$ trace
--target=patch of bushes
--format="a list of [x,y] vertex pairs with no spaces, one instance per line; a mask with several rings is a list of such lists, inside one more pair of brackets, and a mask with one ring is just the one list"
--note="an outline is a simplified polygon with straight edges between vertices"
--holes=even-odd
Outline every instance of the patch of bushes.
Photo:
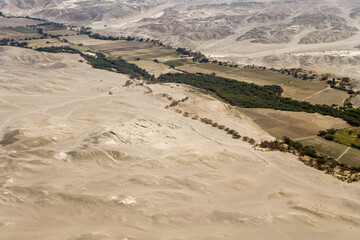
[[[263,141],[258,145],[263,148],[267,148],[273,150],[278,150],[282,152],[291,152],[300,155],[300,160],[307,165],[315,168],[319,170],[324,171],[329,174],[335,175],[340,180],[348,182],[354,182],[360,180],[360,167],[352,167],[338,162],[332,158],[326,156],[321,154],[317,153],[314,147],[309,146],[305,146],[298,142],[294,141],[287,137],[283,137],[283,142],[277,139],[273,141]],[[337,167],[340,171],[334,171]],[[304,156],[311,157],[309,159]]]
[[47,47],[37,48],[36,51],[55,53],[65,53],[78,54],[82,56],[91,66],[95,68],[108,70],[111,71],[116,70],[116,72],[129,75],[134,79],[138,79],[141,77],[147,80],[154,78],[147,71],[141,68],[134,64],[127,62],[120,57],[116,59],[107,58],[105,54],[101,53],[96,53],[96,56],[92,56],[85,54],[78,50],[70,47],[64,46],[66,47]]

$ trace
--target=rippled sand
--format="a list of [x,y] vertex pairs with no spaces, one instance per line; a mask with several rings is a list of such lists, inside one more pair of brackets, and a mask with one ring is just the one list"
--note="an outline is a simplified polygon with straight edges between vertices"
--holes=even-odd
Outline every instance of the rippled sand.
[[[358,239],[360,231],[360,183],[348,184],[302,164],[294,155],[275,152],[259,152],[243,141],[233,139],[223,131],[177,113],[175,109],[208,118],[236,130],[243,136],[253,137],[257,141],[271,138],[243,115],[226,107],[223,103],[176,85],[144,85],[137,82],[125,88],[126,76],[105,71],[92,69],[88,64],[78,62],[79,56],[58,54],[54,55],[7,47],[0,50],[0,239],[72,240],[143,239]],[[162,93],[179,100],[187,96],[189,100],[171,109],[164,108],[171,102]]]

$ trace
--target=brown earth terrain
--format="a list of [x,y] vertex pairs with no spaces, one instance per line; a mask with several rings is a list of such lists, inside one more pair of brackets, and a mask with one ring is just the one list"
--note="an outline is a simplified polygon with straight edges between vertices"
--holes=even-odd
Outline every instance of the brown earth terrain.
[[[72,240],[201,239],[295,239],[358,239],[360,222],[359,182],[347,183],[305,164],[294,154],[257,148],[245,137],[257,143],[287,136],[306,145],[314,146],[317,151],[351,166],[360,167],[360,151],[316,136],[319,130],[349,128],[343,120],[317,114],[279,111],[270,109],[243,109],[230,106],[207,92],[180,84],[150,84],[123,74],[91,68],[79,55],[46,53],[0,45],[0,239]],[[359,4],[357,0],[335,1],[255,1],[249,2],[227,1],[190,1],[136,0],[132,1],[0,0],[0,10],[8,15],[28,15],[81,26],[90,24],[95,31],[116,36],[134,35],[159,39],[176,46],[189,47],[217,58],[245,64],[255,64],[278,67],[298,67],[357,78],[359,69]],[[343,104],[350,94],[329,87],[324,81],[299,79],[267,69],[234,67],[195,63],[190,58],[180,55],[173,49],[135,41],[106,41],[93,39],[57,24],[43,27],[45,32],[56,35],[72,35],[52,38],[25,40],[30,47],[70,46],[91,55],[101,52],[112,58],[120,57],[145,69],[155,75],[185,71],[196,73],[207,73],[261,85],[280,85],[284,90],[283,96],[316,104]],[[39,23],[28,18],[0,18],[0,38],[28,39],[41,36],[11,31],[8,27],[24,26]],[[225,126],[242,136],[240,140],[218,127]],[[360,101],[358,96],[351,100],[356,108]]]
[[[257,142],[273,138],[252,122],[247,115],[229,109],[223,103],[179,85],[169,84],[146,86],[137,81],[125,88],[126,76],[106,71],[93,69],[85,63],[79,63],[79,56],[63,54],[46,54],[18,48],[2,47],[0,52],[1,76],[0,86],[1,98],[1,188],[0,199],[1,203],[0,236],[4,239],[115,239],[237,239],[239,234],[254,239],[280,239],[293,238],[336,239],[340,236],[356,240],[360,223],[359,202],[357,198],[359,183],[347,184],[301,163],[294,155],[277,152],[257,152],[248,143],[234,139],[224,132],[178,113],[174,110],[186,112],[208,118],[234,129],[244,136],[253,137]],[[164,92],[175,99],[189,98],[174,109],[165,109],[170,102],[162,96]],[[343,124],[339,120],[334,120],[334,124]]]

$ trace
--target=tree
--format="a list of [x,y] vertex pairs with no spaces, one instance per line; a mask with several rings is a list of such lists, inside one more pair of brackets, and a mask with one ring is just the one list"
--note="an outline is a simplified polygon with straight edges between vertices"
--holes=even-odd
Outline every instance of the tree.
[[334,140],[334,135],[328,134],[327,134],[323,137],[327,140],[332,141]]
[[344,77],[342,80],[342,82],[347,83],[351,82],[350,81],[350,78],[348,77]]

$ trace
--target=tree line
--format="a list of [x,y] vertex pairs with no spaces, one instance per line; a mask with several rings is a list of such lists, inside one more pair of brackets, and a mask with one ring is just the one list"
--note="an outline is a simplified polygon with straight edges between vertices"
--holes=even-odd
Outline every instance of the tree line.
[[313,113],[317,113],[343,119],[351,125],[356,126],[360,126],[360,110],[356,109],[340,109],[326,105],[312,104],[308,102],[294,100],[290,98],[282,96],[283,90],[280,86],[272,85],[261,86],[253,83],[248,83],[226,78],[205,74],[179,73],[169,73],[161,75],[157,78],[150,74],[145,70],[133,64],[127,62],[120,57],[116,59],[108,58],[104,53],[96,53],[96,56],[90,56],[70,47],[52,47],[48,48],[37,48],[38,51],[74,53],[79,54],[87,60],[89,64],[95,68],[104,69],[143,78],[152,82],[169,82],[186,84],[209,91],[226,102],[233,106],[248,108],[270,108],[278,110]]
[[106,55],[102,53],[96,53],[96,56],[90,55],[76,49],[66,46],[62,47],[46,47],[36,48],[37,51],[53,53],[63,53],[78,54],[84,58],[93,68],[103,69],[129,75],[133,78],[142,78],[146,80],[150,80],[155,77],[150,74],[145,70],[132,63],[129,63],[119,57],[115,59],[110,58],[106,57]]
[[283,90],[280,86],[274,85],[262,86],[251,83],[248,83],[212,75],[203,74],[181,73],[168,73],[160,76],[153,81],[162,82],[170,82],[187,84],[202,89],[207,90],[231,105],[246,108],[270,108],[278,110],[302,112],[313,113],[317,113],[343,119],[351,125],[356,126],[360,126],[360,111],[356,109],[340,109],[326,105],[312,104],[308,102],[294,100],[290,98],[282,96]]

